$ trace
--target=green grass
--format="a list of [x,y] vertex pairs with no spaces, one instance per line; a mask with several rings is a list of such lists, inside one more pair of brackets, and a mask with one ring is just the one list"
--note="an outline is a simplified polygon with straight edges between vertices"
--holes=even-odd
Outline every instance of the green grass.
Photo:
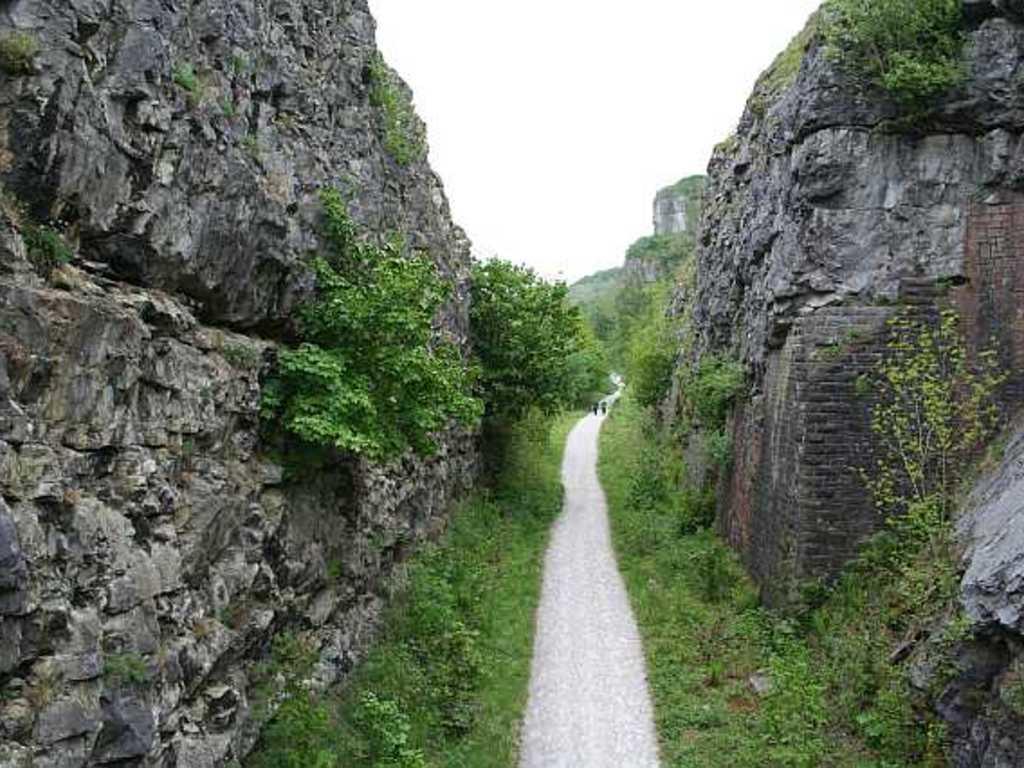
[[343,692],[317,700],[295,690],[265,732],[260,748],[249,764],[263,768],[348,768],[437,766],[475,768],[512,768],[517,762],[519,723],[527,698],[535,613],[539,597],[542,564],[550,527],[561,508],[560,462],[565,439],[578,414],[565,414],[552,423],[538,417],[530,417],[513,431],[503,472],[492,490],[475,494],[455,514],[447,534],[439,544],[426,546],[410,563],[407,587],[391,606],[382,637]]
[[[910,524],[881,536],[833,587],[808,590],[808,605],[782,618],[759,607],[755,589],[732,554],[708,531],[691,532],[695,513],[679,500],[695,494],[679,491],[683,468],[672,445],[661,442],[647,414],[627,396],[603,428],[598,472],[608,498],[615,547],[644,642],[664,768],[844,767],[871,768],[942,765],[942,730],[927,713],[927,702],[909,686],[906,673],[909,662],[890,663],[890,655],[905,637],[924,633],[914,658],[927,654],[939,668],[952,643],[939,618],[947,612],[955,594],[955,571],[941,531]],[[757,694],[750,682],[755,673],[770,681],[770,692]]]

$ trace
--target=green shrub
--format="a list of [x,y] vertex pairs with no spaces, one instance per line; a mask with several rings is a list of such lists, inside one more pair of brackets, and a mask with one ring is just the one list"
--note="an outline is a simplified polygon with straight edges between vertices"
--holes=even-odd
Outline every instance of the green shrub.
[[149,672],[147,663],[138,653],[129,653],[110,654],[104,658],[104,677],[120,684],[142,685],[149,680]]
[[900,101],[914,105],[931,99],[959,84],[965,77],[962,55],[964,40],[961,0],[828,0],[824,15],[823,34],[831,51],[849,69],[885,89]]
[[379,460],[395,456],[410,448],[426,454],[435,450],[433,434],[454,420],[470,424],[481,415],[480,403],[469,394],[472,376],[455,344],[434,334],[433,319],[448,296],[451,287],[440,279],[432,262],[424,255],[404,256],[397,241],[380,246],[359,240],[343,199],[335,189],[323,192],[328,252],[314,260],[318,294],[301,312],[302,345],[280,352],[275,374],[264,388],[263,414],[270,423],[277,425],[308,445],[326,447]]
[[423,158],[426,153],[426,142],[423,125],[417,116],[408,93],[399,82],[395,74],[385,62],[380,54],[376,54],[370,62],[368,69],[370,85],[369,97],[371,105],[380,110],[383,122],[382,139],[386,150],[398,164],[404,166]]
[[712,488],[698,489],[687,486],[678,492],[678,531],[680,535],[687,536],[697,533],[712,526],[715,521],[717,503],[715,493]]
[[[577,404],[608,372],[591,334],[586,331],[578,309],[569,305],[565,284],[546,282],[530,269],[499,260],[474,264],[470,314],[471,336],[481,367],[479,389],[490,417],[502,419],[517,419],[534,407],[548,413]],[[577,371],[578,355],[591,356],[582,371]]]
[[28,257],[39,274],[45,277],[56,267],[70,262],[73,256],[72,250],[58,231],[48,226],[27,222],[22,225],[22,236],[26,246]]
[[695,372],[691,371],[684,375],[682,386],[685,415],[698,420],[701,426],[710,431],[720,430],[725,426],[728,415],[746,385],[746,377],[744,367],[738,362],[715,356],[706,356],[699,364]]
[[940,514],[947,515],[964,470],[996,429],[1000,414],[995,395],[1006,378],[992,352],[982,352],[974,363],[969,359],[956,311],[944,311],[936,321],[922,319],[906,311],[890,320],[890,337],[885,357],[875,377],[876,401],[872,408],[871,428],[877,443],[875,464],[861,471],[881,513],[896,516],[912,505],[937,505]]
[[174,83],[190,94],[196,94],[199,88],[199,80],[195,70],[192,64],[188,62],[179,62],[172,68],[172,79]]
[[634,345],[630,370],[630,382],[638,401],[645,407],[656,407],[666,395],[670,387],[676,360],[676,352],[668,338],[655,338],[648,340],[653,343],[644,344],[645,339]]
[[729,552],[719,542],[715,541],[696,553],[694,557],[694,571],[701,594],[704,600],[711,603],[721,602],[731,595],[740,580],[740,576]]
[[720,429],[710,433],[706,437],[706,449],[708,457],[713,463],[723,471],[727,471],[731,466],[733,458],[733,442],[732,435],[724,429]]
[[24,75],[33,73],[33,60],[41,48],[36,37],[28,33],[15,31],[0,35],[0,69],[11,75]]
[[637,511],[651,510],[667,501],[671,490],[666,478],[662,460],[662,452],[653,446],[645,446],[641,454],[636,458],[635,469],[630,478],[628,487],[629,491],[628,499],[630,508]]
[[342,768],[332,746],[335,739],[335,732],[329,708],[307,691],[294,690],[281,705],[262,736],[260,749],[252,759],[252,764],[257,768]]
[[425,768],[426,764],[422,751],[409,747],[410,726],[408,718],[394,701],[379,699],[375,694],[367,692],[363,694],[356,720],[363,728],[368,737],[371,759],[375,768]]

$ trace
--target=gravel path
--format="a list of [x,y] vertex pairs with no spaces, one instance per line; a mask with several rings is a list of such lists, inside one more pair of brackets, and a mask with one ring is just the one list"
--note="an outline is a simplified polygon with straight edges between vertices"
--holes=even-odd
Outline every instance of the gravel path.
[[546,557],[533,660],[529,701],[523,731],[521,768],[658,768],[655,732],[640,639],[611,546],[605,499],[596,472],[598,434],[604,417],[588,415],[569,434],[562,471],[566,494],[564,510],[555,527]]

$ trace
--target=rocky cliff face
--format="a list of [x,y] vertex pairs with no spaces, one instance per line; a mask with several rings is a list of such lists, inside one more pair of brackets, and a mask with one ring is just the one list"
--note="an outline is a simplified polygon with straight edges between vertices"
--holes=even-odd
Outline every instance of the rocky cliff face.
[[640,239],[628,249],[622,271],[625,284],[646,285],[670,277],[681,261],[692,253],[695,234],[698,222],[704,180],[704,176],[691,176],[659,191],[653,202],[653,218],[654,234]]
[[1024,764],[1024,423],[1019,419],[1009,434],[1001,462],[978,482],[959,521],[959,535],[964,546],[961,603],[972,624],[973,638],[959,650],[956,666],[960,674],[939,698],[936,707],[950,724],[954,739],[954,765],[1008,768]]
[[[346,190],[354,216],[369,233],[402,232],[411,247],[427,250],[457,290],[441,321],[459,338],[466,339],[468,244],[451,220],[439,181],[420,157],[400,165],[386,149],[386,116],[369,102],[374,25],[364,1],[210,0],[194,3],[17,0],[0,8],[0,40],[32,40],[24,65],[0,69],[0,180],[5,188],[0,228],[0,766],[221,766],[247,755],[274,700],[261,693],[273,636],[287,631],[318,658],[309,685],[325,686],[345,678],[371,638],[396,565],[419,540],[442,527],[449,504],[473,482],[478,467],[474,435],[452,432],[433,458],[405,457],[382,468],[339,458],[328,467],[284,469],[261,443],[258,418],[261,382],[277,343],[290,336],[292,312],[314,286],[304,258],[318,247],[318,190],[329,184]],[[31,266],[24,238],[32,221],[52,223],[76,254],[44,280]]]
[[878,359],[886,321],[901,303],[926,307],[945,297],[962,310],[975,351],[994,338],[1012,380],[1005,393],[1008,402],[1019,401],[1024,342],[1016,319],[1021,283],[1015,263],[1024,234],[1024,154],[1024,93],[1015,84],[1024,51],[1024,26],[1019,16],[990,4],[971,27],[967,49],[969,76],[963,88],[911,129],[893,120],[899,112],[881,93],[866,94],[832,63],[812,37],[799,69],[788,79],[773,68],[761,79],[733,136],[715,151],[705,194],[699,249],[698,299],[694,309],[698,354],[713,350],[738,355],[752,373],[753,396],[736,417],[735,438],[740,450],[723,505],[725,530],[765,586],[834,572],[878,522],[855,473],[835,470],[854,466],[867,447],[867,408],[858,407],[853,384]]
[[[857,378],[874,369],[885,347],[888,319],[903,306],[929,312],[941,305],[955,307],[963,318],[972,355],[993,343],[1011,380],[1000,394],[1008,412],[1024,401],[1024,336],[1020,323],[1024,278],[1019,262],[1024,240],[1024,100],[1019,78],[1024,57],[1024,15],[1019,3],[967,2],[966,83],[928,114],[910,120],[880,92],[868,93],[835,65],[810,32],[802,35],[759,81],[734,135],[717,148],[710,165],[698,245],[698,285],[693,310],[697,357],[711,352],[739,357],[750,371],[751,393],[732,419],[735,462],[720,484],[720,526],[772,602],[785,602],[802,579],[834,575],[881,522],[856,471],[871,457],[870,398],[857,391]],[[954,728],[958,766],[1021,765],[1021,713],[1000,705],[998,692],[1016,673],[1021,642],[1018,609],[1020,543],[1010,522],[1018,502],[1019,451],[987,489],[971,521],[964,603],[978,630],[978,643],[963,650],[960,681],[947,689],[938,705]]]
[[654,211],[653,222],[655,235],[676,234],[686,232],[695,233],[698,224],[700,205],[700,195],[704,180],[702,176],[692,176],[684,179],[671,186],[659,190],[655,198],[653,207]]

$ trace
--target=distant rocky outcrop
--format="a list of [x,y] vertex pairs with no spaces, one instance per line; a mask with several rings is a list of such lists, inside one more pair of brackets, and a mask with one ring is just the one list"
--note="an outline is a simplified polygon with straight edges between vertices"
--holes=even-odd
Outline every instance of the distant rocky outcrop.
[[409,455],[382,467],[335,455],[322,466],[273,454],[260,435],[261,382],[280,342],[292,340],[294,312],[315,286],[306,258],[320,247],[320,189],[329,185],[342,189],[363,232],[404,235],[409,248],[427,251],[456,289],[439,322],[466,344],[469,246],[452,222],[440,183],[420,153],[396,159],[388,144],[388,116],[371,102],[372,66],[380,67],[366,0],[205,0],[187,3],[20,0],[0,7],[0,552],[0,767],[68,768],[109,764],[214,768],[245,758],[275,700],[263,692],[274,635],[289,633],[318,659],[306,684],[320,688],[345,679],[371,640],[397,563],[423,538],[443,527],[450,504],[476,480],[476,436],[452,431],[429,459]]
[[661,190],[656,194],[653,204],[653,218],[654,234],[640,239],[628,249],[623,267],[623,277],[626,282],[642,285],[653,283],[671,276],[679,265],[692,254],[699,218],[704,176],[691,176]]
[[657,193],[654,202],[654,235],[667,235],[687,232],[694,233],[698,224],[700,208],[700,196],[704,180],[704,176],[692,176],[684,179],[671,186],[664,188]]

